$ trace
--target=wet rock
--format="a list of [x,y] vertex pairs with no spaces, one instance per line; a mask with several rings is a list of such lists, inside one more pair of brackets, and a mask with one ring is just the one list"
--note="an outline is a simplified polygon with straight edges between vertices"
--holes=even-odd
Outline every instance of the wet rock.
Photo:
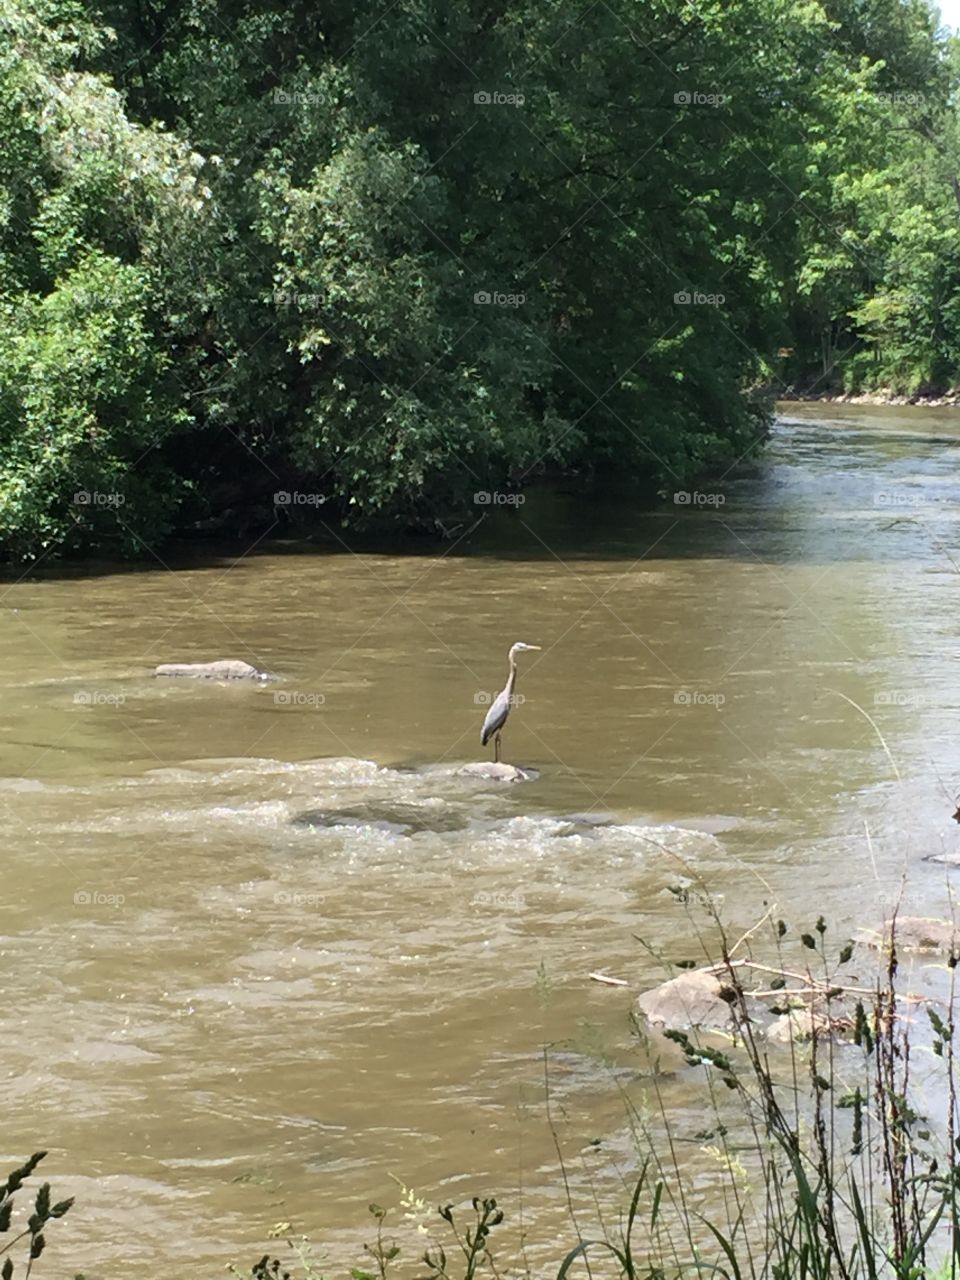
[[269,677],[246,662],[235,660],[218,660],[213,662],[199,663],[171,663],[158,665],[154,674],[159,677],[173,677],[203,679],[220,679],[235,680],[240,679],[265,680]]
[[796,1008],[776,1018],[766,1030],[767,1039],[772,1042],[786,1045],[792,1042],[804,1042],[812,1040],[814,1033],[825,1034],[831,1029],[831,1022],[825,1015],[816,1013],[809,1008]]
[[[898,949],[908,951],[930,951],[946,956],[960,953],[960,927],[952,922],[934,918],[899,916],[896,920],[894,928],[895,943]],[[860,938],[872,947],[887,949],[890,942],[891,926],[889,922],[884,925],[883,931],[861,930]]]
[[525,770],[513,765],[502,762],[474,762],[463,766],[456,771],[458,776],[501,782],[509,782],[514,783],[532,779],[537,776],[533,771]]
[[731,1020],[731,1007],[720,997],[721,983],[713,973],[707,970],[694,970],[680,975],[639,996],[636,1002],[637,1011],[644,1016],[651,1026],[664,1029],[711,1028],[727,1028]]
[[607,828],[615,824],[616,820],[615,816],[611,814],[603,814],[584,813],[568,815],[563,820],[566,825],[556,834],[560,837],[582,836],[597,837],[602,836]]
[[949,853],[945,852],[927,856],[924,861],[937,864],[956,867],[960,867],[960,853]]
[[450,832],[464,830],[468,825],[467,817],[442,808],[397,803],[367,803],[335,809],[312,809],[296,815],[291,821],[294,826],[327,829],[338,827],[373,828],[389,834],[406,835],[421,832]]

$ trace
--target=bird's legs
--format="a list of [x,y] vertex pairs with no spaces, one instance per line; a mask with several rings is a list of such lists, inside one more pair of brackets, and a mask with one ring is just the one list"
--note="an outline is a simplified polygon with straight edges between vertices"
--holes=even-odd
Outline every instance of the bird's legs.
[[500,763],[500,747],[501,743],[500,734],[499,732],[494,736],[495,754],[495,763]]

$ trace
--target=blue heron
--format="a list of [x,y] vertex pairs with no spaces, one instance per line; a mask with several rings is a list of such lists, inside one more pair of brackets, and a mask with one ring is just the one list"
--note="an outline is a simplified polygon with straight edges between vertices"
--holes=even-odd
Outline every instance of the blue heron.
[[481,733],[481,743],[484,747],[492,736],[494,740],[496,764],[500,762],[500,751],[501,731],[507,719],[514,700],[514,692],[517,676],[516,654],[526,651],[539,651],[541,647],[517,641],[509,650],[510,671],[506,685],[493,702],[485,718]]

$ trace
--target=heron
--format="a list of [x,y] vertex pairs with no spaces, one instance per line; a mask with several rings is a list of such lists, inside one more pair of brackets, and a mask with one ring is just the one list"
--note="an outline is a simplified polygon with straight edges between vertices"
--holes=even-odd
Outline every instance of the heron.
[[517,642],[510,648],[508,657],[510,668],[507,683],[494,700],[485,718],[481,732],[481,744],[485,747],[492,735],[494,739],[496,764],[500,762],[501,731],[508,717],[513,701],[517,675],[517,664],[516,657],[518,653],[528,651],[540,651],[540,646]]

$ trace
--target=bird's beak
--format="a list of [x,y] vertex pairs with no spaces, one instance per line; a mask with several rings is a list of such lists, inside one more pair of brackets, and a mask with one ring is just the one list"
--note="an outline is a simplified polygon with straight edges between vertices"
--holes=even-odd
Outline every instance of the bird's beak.
[[528,645],[525,647],[529,650],[537,651],[541,651],[541,646],[532,645]]

